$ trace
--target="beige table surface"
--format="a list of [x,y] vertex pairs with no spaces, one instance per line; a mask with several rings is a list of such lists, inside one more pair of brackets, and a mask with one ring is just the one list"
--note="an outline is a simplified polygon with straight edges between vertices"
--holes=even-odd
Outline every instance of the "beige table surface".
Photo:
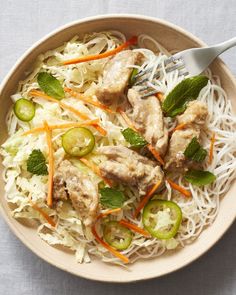
[[[76,294],[90,295],[94,294],[99,295],[144,295],[152,294],[171,295],[236,295],[236,224],[234,224],[219,243],[209,252],[197,261],[184,269],[165,277],[149,281],[126,285],[117,285],[98,283],[89,281],[75,277],[51,266],[37,257],[15,238],[1,217],[0,219],[0,295],[49,295],[53,294],[60,295],[72,295]],[[99,14],[114,13],[136,13],[162,18],[181,26],[193,33],[209,44],[219,42],[236,35],[236,0],[152,0],[65,0],[0,0],[0,82],[16,60],[32,43],[59,26],[76,19]],[[226,53],[221,57],[236,75],[236,48]]]

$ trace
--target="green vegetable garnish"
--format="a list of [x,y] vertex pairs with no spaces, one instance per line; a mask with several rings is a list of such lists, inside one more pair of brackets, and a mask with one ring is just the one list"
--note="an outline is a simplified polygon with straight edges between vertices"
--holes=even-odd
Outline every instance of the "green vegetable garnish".
[[192,156],[192,160],[200,163],[200,162],[204,161],[207,155],[207,150],[202,148],[201,146],[198,151]]
[[92,151],[95,145],[95,140],[94,136],[90,130],[86,128],[82,127],[77,127],[69,130],[62,136],[62,145],[66,153],[72,156],[76,156],[81,157],[86,155]]
[[37,81],[42,91],[43,91],[48,95],[56,99],[60,100],[64,98],[65,96],[65,94],[62,86],[60,82],[55,77],[50,74],[46,72],[40,72],[37,77]]
[[191,141],[187,147],[184,152],[185,157],[194,161],[198,162],[202,162],[204,160],[207,155],[207,151],[201,147],[197,139],[197,137],[194,137]]
[[120,191],[112,188],[107,187],[99,189],[99,193],[101,194],[100,202],[104,207],[109,208],[120,208],[122,207],[125,200],[125,196],[124,196],[123,192]]
[[35,115],[35,108],[34,103],[26,99],[22,98],[15,102],[13,110],[18,119],[22,120],[20,121],[28,122],[32,120]]
[[208,78],[205,76],[194,76],[196,77],[188,78],[182,81],[168,94],[164,101],[162,105],[162,108],[166,116],[173,117],[184,112],[186,108],[186,103],[189,101],[197,99],[198,96],[202,88],[206,86],[208,82]]
[[143,224],[146,230],[154,237],[161,239],[170,239],[174,237],[177,233],[181,223],[182,219],[182,212],[179,206],[175,203],[171,201],[161,200],[153,200],[149,201],[147,205],[144,208],[142,218]]
[[33,150],[29,157],[27,161],[27,171],[37,175],[47,175],[48,173],[45,156],[43,154],[40,149],[36,150],[37,149]]
[[189,182],[197,186],[203,186],[211,183],[215,181],[216,180],[216,176],[212,173],[208,171],[198,170],[190,170],[185,174],[184,178]]
[[132,147],[140,148],[148,144],[148,143],[145,139],[132,129],[131,128],[127,128],[121,131],[121,132],[124,137],[126,141],[130,143]]
[[112,221],[105,223],[103,229],[103,237],[104,239],[109,245],[118,250],[124,250],[128,248],[130,246],[132,239],[133,234],[132,233],[129,229],[123,226],[116,221]]
[[135,67],[132,71],[129,81],[129,86],[132,86],[134,84],[136,79],[135,78],[135,77],[138,73],[138,69],[136,68]]

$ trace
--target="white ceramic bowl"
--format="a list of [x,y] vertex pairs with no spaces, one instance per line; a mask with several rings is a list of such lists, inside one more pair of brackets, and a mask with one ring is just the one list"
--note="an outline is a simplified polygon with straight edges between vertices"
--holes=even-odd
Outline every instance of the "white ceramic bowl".
[[[94,280],[113,282],[128,282],[148,279],[161,276],[179,269],[195,260],[213,246],[221,237],[233,222],[236,216],[236,204],[235,200],[236,190],[236,182],[232,186],[230,191],[226,194],[221,202],[220,210],[218,215],[212,226],[208,227],[195,242],[181,250],[167,254],[155,259],[139,261],[130,266],[130,270],[128,271],[116,266],[108,265],[96,259],[91,264],[77,264],[72,253],[68,252],[64,252],[56,248],[49,246],[37,236],[36,230],[21,223],[13,219],[7,203],[4,198],[4,185],[2,177],[0,180],[1,210],[2,215],[16,236],[30,249],[41,258],[55,266],[78,276]],[[174,25],[159,19],[136,15],[107,15],[83,19],[69,24],[62,27],[48,35],[32,46],[16,63],[2,83],[0,89],[0,101],[1,105],[0,122],[1,129],[0,138],[0,144],[7,138],[5,117],[10,106],[10,96],[16,89],[19,80],[24,78],[26,70],[30,69],[37,56],[41,53],[59,46],[65,41],[69,40],[76,34],[80,35],[85,33],[104,30],[120,30],[128,36],[144,33],[148,34],[157,40],[170,50],[182,50],[187,48],[204,46],[205,44],[194,36],[186,31]],[[218,60],[211,66],[212,70],[220,76],[224,88],[230,98],[233,98],[236,92],[236,83],[232,75],[222,61]],[[236,99],[234,103],[234,109],[236,109]]]

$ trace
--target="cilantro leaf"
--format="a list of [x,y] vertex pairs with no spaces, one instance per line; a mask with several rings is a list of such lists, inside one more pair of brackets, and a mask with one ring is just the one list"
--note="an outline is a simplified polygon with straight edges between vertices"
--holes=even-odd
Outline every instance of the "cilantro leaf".
[[112,188],[106,187],[99,190],[100,195],[101,193],[100,202],[104,207],[109,208],[121,208],[125,200],[125,196],[124,196],[123,192],[120,191]]
[[29,157],[27,161],[27,171],[37,175],[47,175],[48,173],[45,156],[43,154],[40,150],[35,150],[37,149],[33,150]]
[[46,94],[56,99],[60,100],[65,97],[65,94],[62,86],[59,80],[58,80],[53,76],[50,74],[46,72],[42,72],[38,74],[37,79],[39,86]]
[[126,141],[130,143],[132,147],[140,148],[148,144],[148,143],[145,139],[132,129],[131,128],[127,128],[121,131],[121,132],[124,137]]
[[166,116],[173,117],[174,117],[179,114],[184,112],[186,108],[186,103],[189,101],[197,99],[198,96],[202,88],[206,86],[208,82],[208,78],[206,76],[198,75],[200,76],[190,77],[192,78],[187,78],[182,81],[168,94],[164,101],[162,105],[162,108]]

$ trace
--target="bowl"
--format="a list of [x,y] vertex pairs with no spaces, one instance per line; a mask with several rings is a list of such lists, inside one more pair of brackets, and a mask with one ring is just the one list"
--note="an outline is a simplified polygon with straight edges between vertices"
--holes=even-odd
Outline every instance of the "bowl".
[[[143,280],[161,276],[177,270],[187,265],[195,260],[212,247],[223,235],[233,222],[236,216],[236,204],[235,200],[236,190],[236,183],[232,184],[230,191],[222,199],[219,213],[213,224],[210,227],[206,228],[196,241],[182,249],[174,252],[168,253],[158,258],[147,260],[141,260],[129,266],[129,270],[116,266],[108,265],[94,258],[91,264],[77,264],[73,254],[48,245],[39,238],[35,229],[27,226],[14,219],[11,215],[11,211],[4,197],[4,183],[2,177],[0,180],[0,205],[2,215],[13,232],[27,247],[37,255],[49,263],[61,269],[78,276],[93,280],[109,282],[129,282]],[[89,32],[105,30],[119,30],[126,34],[127,37],[143,33],[148,34],[164,45],[167,49],[179,51],[191,47],[201,47],[206,45],[203,42],[188,32],[174,25],[159,19],[137,15],[105,15],[82,19],[66,25],[49,34],[31,47],[17,62],[10,71],[2,83],[0,89],[0,100],[1,104],[0,121],[1,130],[0,137],[0,143],[3,143],[7,136],[5,118],[11,104],[10,96],[15,92],[18,82],[25,77],[25,72],[31,68],[37,56],[41,53],[57,47],[77,34],[81,35]],[[211,68],[213,72],[220,76],[223,87],[231,99],[236,94],[236,82],[233,76],[223,62],[218,59],[212,64]],[[236,101],[232,101],[234,109],[236,109]],[[1,173],[3,168],[1,164],[0,171]]]

